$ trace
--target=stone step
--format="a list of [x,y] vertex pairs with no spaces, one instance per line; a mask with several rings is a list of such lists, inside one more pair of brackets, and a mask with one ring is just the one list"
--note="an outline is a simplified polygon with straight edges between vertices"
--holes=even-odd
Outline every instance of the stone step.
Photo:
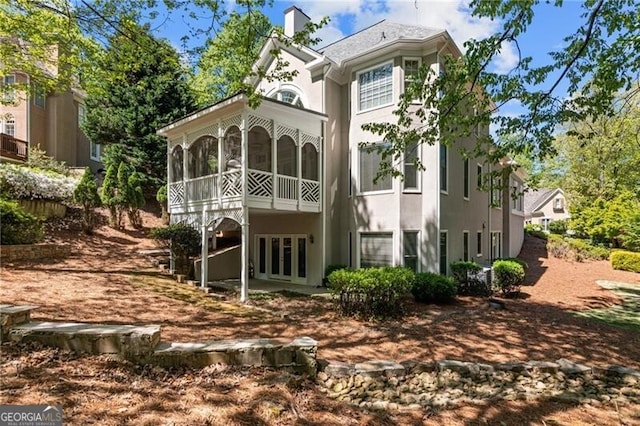
[[290,367],[294,370],[314,375],[316,370],[316,363],[317,341],[307,337],[299,337],[290,342],[279,339],[243,339],[212,341],[201,343],[161,343],[156,349],[152,358],[153,362],[165,367],[173,367],[184,366],[199,368],[215,364],[284,367]]
[[91,354],[118,354],[130,359],[140,360],[150,356],[160,341],[160,326],[152,325],[142,326],[53,322],[32,322],[25,324],[19,325],[12,328],[9,333],[9,340],[23,342],[35,341],[45,345],[73,351]]
[[17,325],[26,323],[30,321],[30,317],[31,311],[37,309],[39,306],[31,305],[14,305],[2,304],[0,307],[0,342],[5,340],[11,328]]

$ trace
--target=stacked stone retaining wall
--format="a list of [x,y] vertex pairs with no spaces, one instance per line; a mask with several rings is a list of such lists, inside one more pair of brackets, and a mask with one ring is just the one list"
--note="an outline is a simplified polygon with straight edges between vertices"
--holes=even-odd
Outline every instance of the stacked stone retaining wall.
[[68,257],[70,255],[71,249],[69,245],[51,244],[41,243],[43,244],[19,245],[0,245],[0,259],[3,261],[34,260],[59,259]]
[[426,407],[452,407],[465,403],[481,403],[498,400],[523,400],[550,399],[575,403],[589,403],[595,405],[611,402],[621,404],[640,403],[640,371],[618,366],[603,368],[593,368],[562,359],[555,362],[523,362],[495,364],[471,363],[446,360],[434,363],[413,362],[397,363],[390,361],[372,361],[354,365],[337,362],[319,361],[320,370],[317,381],[322,391],[330,397],[362,407],[378,409],[418,409]]

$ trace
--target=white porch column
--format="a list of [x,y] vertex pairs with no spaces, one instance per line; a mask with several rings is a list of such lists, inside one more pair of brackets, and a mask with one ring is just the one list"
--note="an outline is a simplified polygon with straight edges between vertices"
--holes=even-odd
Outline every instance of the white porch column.
[[[217,200],[220,206],[223,195],[222,192],[222,173],[225,166],[224,161],[224,154],[223,149],[224,145],[223,143],[224,135],[223,130],[221,126],[221,120],[218,120],[217,127],[218,125],[218,165],[216,189],[217,193]],[[215,237],[215,231],[214,234]]]
[[278,186],[277,177],[277,161],[278,143],[277,136],[278,138],[277,129],[277,124],[276,120],[272,120],[272,127],[273,128],[272,135],[272,147],[271,151],[272,159],[272,195],[272,207],[275,207],[276,203],[277,195],[277,184]]
[[249,269],[249,222],[248,217],[249,213],[249,209],[247,205],[247,195],[248,187],[247,183],[248,171],[248,115],[245,110],[242,115],[241,134],[241,162],[242,166],[241,170],[242,174],[242,206],[241,235],[241,292],[240,301],[245,303],[248,299]]
[[241,290],[240,301],[245,303],[248,299],[249,279],[249,217],[248,208],[244,207],[242,211],[241,236]]
[[202,288],[206,288],[208,281],[208,229],[207,212],[203,209],[202,216],[202,227],[201,225],[202,233],[202,242],[201,254],[202,258],[201,265],[201,273],[200,282]]
[[300,133],[301,133],[298,128],[296,133],[297,137],[297,166],[296,164],[297,172],[297,202],[298,210],[300,210],[300,206],[302,191],[302,143]]
[[188,168],[188,158],[189,152],[187,148],[188,138],[187,133],[183,133],[182,141],[183,157],[183,171],[182,169],[183,174],[182,179],[184,187],[183,206],[186,211],[188,199],[187,198],[187,181],[189,177]]

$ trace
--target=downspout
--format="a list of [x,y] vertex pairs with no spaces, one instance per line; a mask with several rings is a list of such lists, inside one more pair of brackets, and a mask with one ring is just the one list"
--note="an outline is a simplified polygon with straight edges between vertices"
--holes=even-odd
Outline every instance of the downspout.
[[[440,158],[441,142],[438,145],[437,159],[438,163],[438,169],[437,173],[438,179],[436,190],[437,197],[436,198],[436,204],[438,222],[435,238],[437,250],[436,251],[437,256],[433,263],[435,268],[433,271],[439,273],[440,269],[441,247],[440,239],[441,221],[442,214],[441,209],[441,198],[442,196],[440,188],[441,188],[440,175],[441,175],[439,167]],[[440,60],[440,55],[447,45],[446,40],[444,44],[436,53],[436,61],[438,69],[438,78],[442,71]]]
[[[327,162],[326,157],[326,125],[325,121],[321,121],[321,135],[320,148],[322,151],[322,163],[320,177],[323,188],[322,193],[321,205],[322,213],[322,262],[321,279],[324,278],[324,271],[326,270],[327,262],[327,219],[326,204],[327,193],[326,170],[326,166]],[[326,115],[326,86],[325,81],[327,73],[326,70],[329,65],[323,65],[322,88],[321,87],[322,96],[322,112]]]

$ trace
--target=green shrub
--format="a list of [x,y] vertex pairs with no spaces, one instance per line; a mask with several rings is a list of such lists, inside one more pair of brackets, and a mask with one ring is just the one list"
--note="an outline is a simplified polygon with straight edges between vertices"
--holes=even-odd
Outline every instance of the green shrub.
[[567,232],[568,226],[568,221],[566,220],[554,220],[556,221],[551,221],[549,224],[549,229],[550,233],[554,234],[563,235]]
[[487,280],[482,278],[479,274],[482,270],[481,266],[475,262],[458,261],[450,263],[450,268],[455,282],[457,286],[457,293],[461,295],[484,296],[488,296],[492,293],[490,285],[488,285]]
[[201,248],[200,235],[198,231],[184,224],[175,224],[162,228],[155,228],[151,230],[150,235],[163,246],[171,250],[171,254],[175,261],[175,268],[177,273],[192,276],[192,258],[200,253]]
[[32,244],[41,241],[44,235],[42,223],[37,217],[26,212],[21,208],[17,202],[0,199],[0,244],[5,245]]
[[640,273],[640,253],[618,250],[611,253],[611,262],[613,269],[623,270]]
[[501,260],[512,261],[520,264],[523,268],[525,272],[525,274],[528,269],[528,264],[523,260],[516,257],[511,257],[507,258],[501,258],[496,260]]
[[534,237],[541,238],[539,239],[547,240],[548,234],[543,231],[540,225],[534,224],[528,224],[526,225],[525,226],[525,233]]
[[625,227],[624,232],[622,238],[622,247],[627,250],[638,252],[640,252],[640,213],[634,216]]
[[165,184],[159,188],[156,194],[156,199],[161,207],[161,214],[162,220],[164,224],[169,224],[169,218],[167,206],[168,197],[167,190],[167,185]]
[[83,229],[85,233],[90,234],[92,233],[95,226],[95,208],[101,206],[101,200],[98,194],[97,185],[93,175],[89,168],[86,168],[81,180],[74,192],[73,198],[74,202],[83,206]]
[[410,290],[416,275],[410,269],[402,267],[378,267],[354,270],[346,269],[339,269],[332,271],[328,277],[330,291],[337,296],[340,312],[344,315],[354,315],[368,318],[393,316],[402,314],[402,299]]
[[453,300],[457,291],[456,285],[453,278],[428,272],[426,273],[420,273],[416,274],[415,281],[411,291],[416,300],[416,301],[424,303],[447,303]]
[[330,277],[328,276],[332,274],[331,273],[337,270],[346,269],[347,267],[347,265],[341,264],[329,264],[325,269],[325,277]]
[[600,246],[593,245],[589,240],[583,239],[563,237],[551,234],[547,241],[547,250],[555,257],[578,261],[582,261],[586,259],[599,260],[603,260],[608,259],[610,253],[610,249]]
[[496,260],[493,265],[493,283],[497,289],[507,296],[516,294],[520,292],[520,286],[524,283],[525,275],[525,269],[519,262],[512,260]]

